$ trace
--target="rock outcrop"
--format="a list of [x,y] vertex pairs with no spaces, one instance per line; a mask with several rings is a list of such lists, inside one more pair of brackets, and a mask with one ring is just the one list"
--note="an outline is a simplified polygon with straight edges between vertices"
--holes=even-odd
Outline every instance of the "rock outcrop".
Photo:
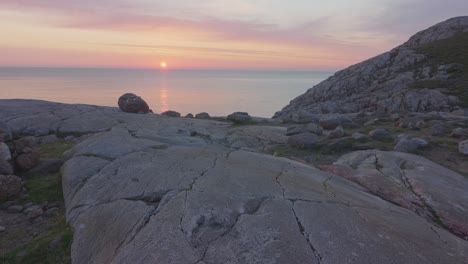
[[164,117],[160,115],[137,115],[124,113],[115,108],[49,103],[40,101],[0,100],[0,107],[10,112],[0,112],[0,117],[12,130],[13,136],[51,132],[62,136],[86,134],[75,147],[66,153],[67,160],[62,169],[67,218],[74,231],[74,236],[71,254],[74,263],[292,263],[465,263],[468,252],[468,242],[408,208],[383,200],[357,184],[302,163],[261,153],[272,144],[286,144],[286,128],[254,125],[234,126],[230,122]]
[[140,97],[132,93],[126,93],[119,98],[118,103],[119,108],[124,112],[131,113],[149,113],[150,111],[148,104]]
[[321,83],[310,89],[304,94],[291,101],[284,109],[276,113],[274,117],[286,120],[297,119],[301,116],[310,116],[314,114],[343,113],[356,113],[362,111],[383,111],[391,113],[403,111],[415,112],[438,111],[449,111],[458,109],[458,105],[465,104],[468,96],[465,90],[468,83],[468,63],[465,59],[468,55],[468,16],[449,19],[417,34],[412,37],[404,44],[390,51],[340,71]]

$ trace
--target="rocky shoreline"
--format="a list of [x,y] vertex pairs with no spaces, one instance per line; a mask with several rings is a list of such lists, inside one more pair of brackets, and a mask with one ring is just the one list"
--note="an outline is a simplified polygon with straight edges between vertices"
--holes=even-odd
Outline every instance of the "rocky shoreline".
[[[0,100],[2,131],[7,131],[5,140],[15,156],[15,148],[27,139],[35,142],[33,147],[44,156],[49,145],[71,142],[61,159],[65,162],[60,171],[64,200],[59,207],[73,231],[71,258],[73,263],[340,263],[465,263],[468,252],[467,234],[468,174],[464,152],[468,120],[465,116],[438,112],[402,115],[375,113],[344,115],[322,115],[317,119],[283,123],[273,119],[260,119],[241,112],[225,118],[214,118],[205,113],[195,118],[170,115],[126,113],[117,108],[86,105],[72,105],[32,100]],[[24,208],[20,196],[35,190],[27,187],[3,206],[0,214],[8,214],[8,207],[18,205]],[[67,239],[45,238],[47,246],[59,243],[65,248]],[[14,253],[17,260],[29,254],[20,250]],[[54,207],[47,205],[39,208],[45,213]],[[3,234],[11,234],[12,227],[6,225]],[[22,175],[22,182],[28,182],[30,176]],[[26,221],[41,221],[28,217]],[[52,138],[57,142],[46,142]]]

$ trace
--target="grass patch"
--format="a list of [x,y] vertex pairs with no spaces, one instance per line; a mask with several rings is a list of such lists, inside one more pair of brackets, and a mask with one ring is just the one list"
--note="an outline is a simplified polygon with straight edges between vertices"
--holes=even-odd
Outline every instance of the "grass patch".
[[28,191],[30,197],[30,201],[34,203],[39,204],[45,201],[54,202],[63,201],[63,196],[61,180],[61,173],[53,173],[55,174],[37,175],[27,179],[25,185]]
[[42,158],[56,159],[60,159],[63,157],[63,153],[68,150],[72,148],[75,144],[73,142],[63,141],[58,141],[58,142],[47,144],[38,145],[41,155]]
[[[37,239],[32,241],[25,245],[12,251],[0,256],[0,263],[11,264],[35,264],[39,263],[44,264],[66,263],[71,263],[71,247],[73,234],[71,229],[65,221],[65,217],[64,214],[57,216],[55,226],[54,224],[47,234]],[[51,241],[57,239],[61,241],[54,250],[49,249],[49,245]],[[21,252],[26,252],[22,257],[17,255]]]

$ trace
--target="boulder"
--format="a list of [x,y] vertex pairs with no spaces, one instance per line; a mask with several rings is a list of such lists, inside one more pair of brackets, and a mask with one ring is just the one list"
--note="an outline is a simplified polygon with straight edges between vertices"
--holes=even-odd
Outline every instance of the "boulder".
[[358,141],[364,141],[370,138],[366,135],[358,132],[356,132],[352,134],[352,138]]
[[22,176],[27,176],[25,177],[36,175],[42,175],[55,173],[59,172],[62,165],[63,165],[63,161],[60,159],[40,159],[39,163]]
[[5,161],[10,161],[12,157],[11,158],[11,153],[9,147],[4,142],[0,142],[0,160]]
[[132,93],[126,93],[119,98],[118,103],[119,108],[124,112],[131,113],[149,113],[150,111],[148,104],[140,97]]
[[424,218],[443,227],[454,234],[464,238],[468,237],[468,224],[466,220],[468,216],[468,182],[465,177],[422,157],[412,154],[397,152],[387,152],[374,150],[352,152],[343,156],[331,166],[322,166],[324,170],[352,181],[358,183],[369,191],[384,199],[414,212]]
[[21,192],[22,188],[22,180],[18,176],[10,175],[0,175],[0,202],[3,202],[12,199],[18,195]]
[[0,119],[0,142],[12,140],[13,136],[12,137],[12,133],[8,125],[2,121]]
[[305,133],[309,132],[318,135],[322,135],[323,131],[323,129],[318,125],[314,123],[309,123],[311,124],[303,125],[297,125],[289,126],[287,129],[286,136],[289,136],[297,134]]
[[333,130],[329,131],[327,137],[330,139],[340,138],[344,136],[345,134],[343,127],[339,126],[337,127]]
[[468,140],[466,140],[459,143],[459,152],[464,155],[468,155]]
[[252,118],[248,113],[244,112],[236,112],[227,116],[227,120],[230,121],[231,121],[237,124],[245,124],[249,123],[252,119]]
[[169,110],[170,111],[166,111],[160,114],[164,116],[165,116],[177,118],[182,116],[181,115],[180,113],[175,111]]
[[40,144],[50,144],[58,142],[60,139],[54,134],[50,135],[41,137],[38,139]]
[[395,151],[404,152],[413,152],[421,148],[427,147],[429,144],[426,140],[421,138],[415,137],[416,138],[411,138],[407,136],[403,136],[402,138],[401,136],[398,142],[395,146],[394,149]]
[[369,137],[375,140],[382,141],[388,141],[393,140],[393,138],[392,134],[388,131],[384,129],[382,129],[378,128],[380,129],[375,129],[369,132]]
[[319,146],[319,144],[322,140],[323,139],[319,136],[312,133],[307,132],[307,133],[296,134],[289,137],[288,140],[288,144],[291,146],[298,148],[313,148]]
[[344,127],[349,126],[353,124],[353,120],[349,117],[344,115],[329,115],[325,116],[322,116],[319,121],[320,126],[328,130],[332,130],[339,126],[343,126]]
[[194,115],[192,113],[188,113],[185,117],[186,118],[194,118]]
[[24,148],[21,154],[16,158],[15,163],[17,169],[21,171],[27,171],[33,168],[38,164],[39,164],[40,158],[40,152],[36,149],[32,148]]
[[429,131],[431,136],[443,136],[449,133],[449,128],[446,124],[442,123],[437,123],[431,126]]
[[452,131],[451,136],[457,138],[467,138],[468,136],[468,128],[457,128]]
[[10,175],[14,173],[14,169],[12,165],[7,161],[3,160],[0,160],[0,175]]
[[208,113],[204,112],[200,113],[199,113],[195,115],[195,118],[200,119],[210,119],[211,117]]

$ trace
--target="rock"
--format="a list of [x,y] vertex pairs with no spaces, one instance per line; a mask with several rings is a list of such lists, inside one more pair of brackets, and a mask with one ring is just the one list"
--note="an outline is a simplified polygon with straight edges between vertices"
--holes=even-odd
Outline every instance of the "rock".
[[22,182],[21,178],[18,177],[13,175],[0,175],[0,202],[2,202],[6,201],[15,197],[21,192],[22,188]]
[[176,117],[181,117],[181,114],[180,113],[175,111],[169,110],[170,111],[166,111],[162,113],[161,114],[161,115],[171,117],[173,117],[178,118]]
[[368,135],[370,136],[369,137],[375,140],[382,141],[386,141],[393,140],[392,134],[388,131],[384,129],[377,129],[370,131]]
[[2,226],[0,226],[0,232],[5,232],[6,230],[6,228]]
[[36,218],[43,215],[44,214],[44,210],[41,208],[34,210],[27,213],[27,216],[29,219]]
[[334,139],[323,144],[322,148],[321,146],[321,151],[325,154],[333,154],[346,152],[347,150],[351,150],[353,147],[354,141],[355,140],[350,137],[345,137],[347,138],[340,138]]
[[365,123],[364,124],[363,126],[365,127],[374,125],[381,119],[377,118],[373,118],[375,119],[370,120]]
[[200,119],[210,119],[211,117],[208,113],[204,112],[200,113],[199,113],[195,115],[195,118]]
[[31,169],[24,174],[23,176],[29,177],[35,175],[42,175],[55,173],[59,172],[62,165],[63,165],[63,161],[60,159],[40,159],[39,163]]
[[345,135],[343,127],[339,126],[337,127],[333,130],[329,131],[327,137],[330,139],[340,138],[344,136]]
[[7,211],[10,213],[21,213],[23,210],[23,206],[19,205],[13,205],[9,207],[8,206]]
[[318,122],[320,118],[319,116],[306,111],[301,110],[288,116],[283,117],[283,122],[286,123],[296,123],[303,124],[314,123],[318,123]]
[[468,136],[468,128],[457,128],[452,131],[451,136],[457,138],[467,138]]
[[429,144],[425,139],[419,138],[411,138],[407,136],[402,136],[397,143],[394,148],[395,151],[404,152],[413,152],[417,150],[428,146]]
[[459,143],[459,151],[461,154],[468,155],[468,140],[466,140]]
[[50,144],[58,142],[60,140],[55,134],[51,134],[53,135],[50,135],[42,137],[39,138],[39,143],[42,144]]
[[421,129],[427,126],[424,120],[419,118],[413,117],[409,117],[407,118],[401,118],[398,123],[398,127],[402,128],[417,129]]
[[289,136],[297,134],[306,133],[308,132],[311,133],[318,135],[322,135],[323,131],[323,129],[318,125],[314,123],[309,123],[311,124],[303,125],[297,125],[289,126],[287,129],[286,136]]
[[54,252],[59,251],[63,244],[63,242],[61,238],[57,238],[52,240],[51,240],[48,245],[48,251],[50,252]]
[[369,139],[368,136],[358,132],[356,132],[352,134],[352,138],[358,141],[363,141]]
[[252,119],[252,118],[248,113],[244,112],[235,112],[235,113],[228,115],[227,118],[228,121],[231,121],[237,124],[245,124],[249,123]]
[[0,175],[10,175],[14,174],[14,169],[10,163],[6,161],[2,160],[0,160]]
[[75,137],[73,136],[68,136],[63,139],[66,141],[74,141],[75,139]]
[[5,143],[1,142],[0,143],[0,160],[5,161],[7,162],[11,160],[11,153],[9,147]]
[[[301,111],[305,111],[314,114],[357,113],[362,111],[369,112],[383,111],[389,113],[442,111],[449,112],[458,108],[459,100],[452,95],[461,93],[454,91],[452,83],[462,82],[464,77],[452,73],[462,71],[466,65],[457,57],[447,60],[446,56],[420,47],[438,39],[444,39],[448,42],[458,44],[457,49],[463,49],[466,43],[462,42],[458,37],[460,32],[466,32],[466,27],[467,16],[454,18],[434,26],[413,36],[409,41],[387,52],[337,72],[332,76],[310,89],[302,95],[296,98],[280,111],[275,114],[275,118],[287,118]],[[444,50],[444,42],[433,43],[435,50]],[[430,36],[427,42],[421,42],[417,41],[421,35]],[[442,59],[447,65],[440,65]],[[450,34],[443,33],[443,29]]]
[[48,217],[51,217],[56,216],[60,214],[60,209],[56,207],[52,207],[54,208],[50,208],[45,211],[44,215]]
[[353,124],[353,120],[350,117],[342,115],[330,115],[328,116],[322,116],[319,121],[320,126],[328,130],[332,130],[339,126],[341,126],[345,127]]
[[124,112],[131,113],[149,113],[150,111],[148,104],[140,97],[132,93],[126,93],[119,98],[118,103],[119,108]]
[[288,138],[288,144],[291,146],[299,148],[312,148],[317,147],[320,142],[323,141],[321,137],[311,133],[307,132],[308,133],[296,134]]
[[38,144],[38,138],[31,136],[25,136],[27,137],[23,137],[15,141],[15,148],[17,153],[23,153],[23,150],[27,148],[32,148]]
[[2,121],[0,119],[0,142],[12,140],[12,133],[8,125]]
[[430,127],[430,135],[435,136],[443,136],[447,134],[448,134],[449,129],[448,126],[442,123],[436,123]]
[[194,115],[192,113],[188,113],[185,117],[186,118],[194,118]]
[[40,158],[40,153],[37,149],[23,148],[23,153],[18,156],[15,161],[16,168],[21,171],[27,171],[33,168],[37,165],[39,164]]
[[468,195],[465,191],[468,187],[468,182],[465,177],[455,172],[451,171],[424,158],[411,154],[396,152],[373,151],[359,151],[344,155],[333,165],[323,167],[326,171],[345,178],[359,184],[371,192],[388,201],[410,210],[434,223],[441,225],[454,234],[464,237],[468,236],[468,222],[466,221],[468,205]]
[[24,209],[23,212],[24,214],[28,214],[34,211],[36,211],[42,208],[40,207],[42,206],[37,205],[34,205],[30,206]]

